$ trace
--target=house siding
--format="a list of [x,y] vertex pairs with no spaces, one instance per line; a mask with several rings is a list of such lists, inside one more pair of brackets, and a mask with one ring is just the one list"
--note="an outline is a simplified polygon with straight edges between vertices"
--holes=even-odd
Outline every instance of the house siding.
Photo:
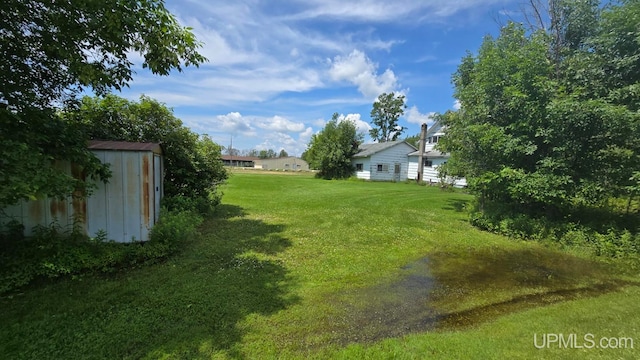
[[352,161],[354,167],[358,164],[363,164],[362,171],[357,171],[356,169],[356,177],[360,179],[371,180],[370,162],[370,158],[357,158]]
[[[432,159],[428,159],[432,161],[432,166],[426,167],[428,166],[423,167],[423,181],[430,183],[436,183],[440,181],[438,174],[438,167],[446,162],[448,158],[434,158]],[[418,163],[419,159],[418,156],[409,156],[408,171],[408,179],[415,180],[417,177]],[[466,179],[462,178],[447,178],[446,181],[453,184],[453,186],[461,188],[467,186]]]
[[[355,173],[358,178],[377,181],[407,181],[408,171],[407,155],[416,149],[405,143],[398,143],[398,144],[373,154],[369,157],[352,159],[352,164],[363,163],[363,171]],[[398,173],[395,171],[396,164],[399,165]],[[378,165],[382,165],[383,170],[379,171]]]

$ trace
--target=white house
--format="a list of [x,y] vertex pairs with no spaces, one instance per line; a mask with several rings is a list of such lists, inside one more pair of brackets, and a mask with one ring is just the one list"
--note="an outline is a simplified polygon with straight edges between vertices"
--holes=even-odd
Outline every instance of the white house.
[[352,163],[356,169],[356,178],[377,181],[402,181],[407,180],[408,172],[408,164],[407,155],[417,150],[415,147],[403,141],[388,142],[368,144],[364,144],[360,145],[358,153],[353,156]]
[[[444,129],[441,123],[437,122],[427,131],[426,138],[425,150],[423,154],[423,182],[436,183],[440,181],[438,174],[438,167],[446,162],[450,154],[441,152],[435,149],[435,146],[441,137],[445,136]],[[417,176],[419,157],[419,150],[408,154],[408,179],[416,180]],[[463,187],[467,186],[465,178],[448,178],[444,180],[456,187]]]

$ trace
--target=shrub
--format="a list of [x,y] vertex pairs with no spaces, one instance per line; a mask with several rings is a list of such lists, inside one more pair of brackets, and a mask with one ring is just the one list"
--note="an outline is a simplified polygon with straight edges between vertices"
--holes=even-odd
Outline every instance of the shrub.
[[167,246],[170,249],[176,249],[180,243],[196,235],[198,226],[202,223],[203,218],[197,214],[191,211],[170,211],[164,208],[161,213],[160,220],[152,229],[150,235],[150,244],[159,244]]
[[91,272],[110,273],[126,267],[138,266],[143,264],[156,262],[176,252],[179,248],[181,243],[197,234],[197,228],[203,220],[198,214],[190,211],[169,211],[163,207],[159,221],[152,229],[149,242],[119,243],[108,241],[106,232],[100,232],[92,239],[71,228],[63,229],[56,222],[46,226],[38,226],[34,228],[34,236],[24,239],[18,226],[10,226],[0,236],[3,246],[0,250],[0,294],[28,284],[37,278],[54,278]]
[[214,211],[216,206],[220,204],[222,195],[223,194],[217,192],[215,193],[211,193],[207,196],[190,197],[180,196],[167,196],[162,199],[162,205],[171,211],[176,212],[184,211],[198,213],[204,215],[210,214]]
[[585,250],[595,256],[611,259],[624,259],[640,265],[640,236],[612,222],[605,224],[601,220],[597,227],[592,224],[581,224],[577,221],[561,220],[553,221],[543,217],[535,217],[519,213],[510,212],[505,208],[497,205],[485,207],[485,212],[473,211],[470,215],[470,223],[475,226],[484,230],[519,239],[546,241],[559,244],[567,248]]

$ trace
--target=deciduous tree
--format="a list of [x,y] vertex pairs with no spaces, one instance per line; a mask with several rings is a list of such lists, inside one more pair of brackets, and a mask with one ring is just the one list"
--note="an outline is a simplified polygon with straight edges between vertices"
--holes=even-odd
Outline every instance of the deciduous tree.
[[363,135],[358,133],[354,122],[345,119],[339,122],[339,113],[334,113],[331,119],[319,133],[313,135],[305,152],[304,159],[309,162],[311,168],[319,170],[317,176],[326,179],[338,179],[351,177],[355,169],[351,163],[351,157],[358,152],[358,148],[363,139]]
[[[72,108],[76,96],[84,91],[92,91],[102,95],[113,89],[121,89],[131,81],[132,67],[129,55],[137,53],[143,57],[142,66],[159,75],[168,75],[171,70],[182,70],[183,66],[197,65],[206,60],[197,50],[201,45],[189,29],[181,26],[173,15],[166,10],[162,0],[72,0],[64,1],[42,0],[7,0],[2,3],[2,20],[0,24],[0,103],[4,104],[0,112],[0,207],[25,199],[48,195],[63,196],[84,185],[54,165],[59,161],[71,161],[82,169],[88,177],[108,177],[108,172],[86,148],[86,140],[77,129],[61,120],[56,113],[63,103]],[[127,124],[121,129],[114,123],[114,128],[101,130],[107,134],[128,132]]]
[[163,104],[143,95],[138,103],[112,95],[101,98],[83,97],[80,109],[70,109],[64,113],[68,123],[80,125],[89,139],[142,142],[157,142],[162,144],[165,164],[165,196],[181,196],[193,199],[215,197],[218,185],[228,177],[221,160],[222,148],[207,136],[199,136],[183,125],[182,121],[174,116],[172,111]]
[[139,53],[143,59],[142,66],[157,74],[166,75],[173,69],[181,70],[183,66],[197,65],[207,60],[196,51],[201,45],[189,29],[181,26],[173,15],[167,11],[162,0],[74,0],[64,1],[42,0],[5,0],[3,4],[3,20],[0,26],[0,48],[2,52],[0,63],[0,73],[3,79],[0,83],[0,96],[14,109],[21,110],[27,108],[49,108],[88,87],[101,94],[126,86],[131,79],[131,68],[130,53]]
[[398,122],[399,117],[404,114],[404,110],[406,106],[404,101],[405,95],[396,95],[393,93],[384,93],[380,95],[374,103],[370,114],[373,127],[370,131],[370,135],[373,140],[380,142],[395,141],[403,132],[406,128],[399,125]]

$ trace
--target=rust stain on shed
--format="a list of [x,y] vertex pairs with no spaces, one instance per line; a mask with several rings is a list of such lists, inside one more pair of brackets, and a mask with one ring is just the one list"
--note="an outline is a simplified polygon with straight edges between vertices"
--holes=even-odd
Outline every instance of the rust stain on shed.
[[[76,189],[72,195],[72,203],[73,213],[75,220],[82,224],[86,224],[86,214],[87,212],[86,195],[82,190]],[[84,180],[84,176],[82,167],[76,164],[72,164],[71,169],[72,176],[76,179],[80,180]]]
[[150,198],[149,187],[149,170],[150,166],[149,155],[145,154],[143,157],[143,188],[142,186],[143,194],[143,220],[146,226],[149,227],[150,217],[150,206],[149,202]]
[[42,215],[42,209],[41,202],[39,201],[33,201],[29,203],[28,208],[28,213],[30,218],[33,219],[41,219]]
[[50,202],[50,212],[52,217],[61,218],[65,218],[69,215],[67,215],[67,210],[66,201],[62,200],[55,199],[51,199]]

